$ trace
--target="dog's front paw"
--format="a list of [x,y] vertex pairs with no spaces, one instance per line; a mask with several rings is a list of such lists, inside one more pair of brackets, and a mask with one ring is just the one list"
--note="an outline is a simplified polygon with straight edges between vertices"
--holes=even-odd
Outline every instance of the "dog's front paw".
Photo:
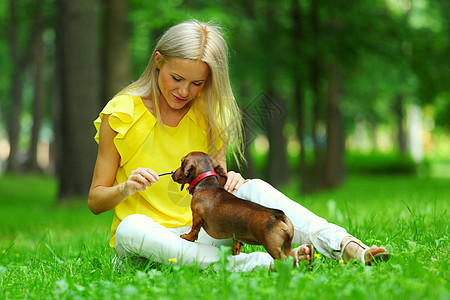
[[196,241],[198,237],[197,235],[189,234],[190,233],[186,233],[179,236],[181,237],[181,238],[192,242]]

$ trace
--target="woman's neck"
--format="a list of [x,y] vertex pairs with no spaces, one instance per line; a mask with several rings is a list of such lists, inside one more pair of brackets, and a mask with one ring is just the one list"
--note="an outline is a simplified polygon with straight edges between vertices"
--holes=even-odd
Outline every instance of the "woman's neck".
[[[159,104],[160,113],[163,124],[170,127],[176,127],[187,113],[190,108],[190,103],[180,109],[174,109],[170,107],[164,99],[160,99]],[[156,118],[156,114],[155,107],[153,101],[149,98],[142,98],[144,104],[151,114],[152,113]]]

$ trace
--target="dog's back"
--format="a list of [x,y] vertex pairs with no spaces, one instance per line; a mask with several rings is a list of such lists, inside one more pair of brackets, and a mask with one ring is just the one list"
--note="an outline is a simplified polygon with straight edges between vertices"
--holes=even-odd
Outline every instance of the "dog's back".
[[275,235],[283,235],[285,240],[292,240],[293,236],[293,225],[287,216],[280,210],[266,207],[237,197],[221,188],[198,191],[194,196],[191,204],[192,210],[200,215],[204,222],[203,227],[208,234],[216,239],[232,238],[248,244],[257,245],[263,245]]

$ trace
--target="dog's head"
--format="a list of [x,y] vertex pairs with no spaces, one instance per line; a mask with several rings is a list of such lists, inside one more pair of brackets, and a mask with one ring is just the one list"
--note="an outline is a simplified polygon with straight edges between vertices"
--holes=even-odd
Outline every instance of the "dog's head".
[[205,172],[210,171],[215,171],[219,177],[219,182],[222,186],[226,183],[227,175],[225,171],[216,160],[209,155],[203,152],[191,152],[181,159],[181,166],[172,174],[172,178],[176,183],[182,184],[181,189],[182,191],[186,183],[190,184],[196,177]]

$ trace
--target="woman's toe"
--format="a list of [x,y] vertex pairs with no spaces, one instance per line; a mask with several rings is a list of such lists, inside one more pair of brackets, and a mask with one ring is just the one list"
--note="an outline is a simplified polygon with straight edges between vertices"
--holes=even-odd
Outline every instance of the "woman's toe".
[[374,258],[382,254],[388,254],[387,251],[384,246],[381,246],[379,247],[375,245],[372,245],[365,254],[365,259],[367,263],[368,263],[374,259],[372,258]]
[[311,261],[312,255],[311,251],[312,247],[311,245],[302,245],[295,249],[296,257],[297,264],[303,261]]

